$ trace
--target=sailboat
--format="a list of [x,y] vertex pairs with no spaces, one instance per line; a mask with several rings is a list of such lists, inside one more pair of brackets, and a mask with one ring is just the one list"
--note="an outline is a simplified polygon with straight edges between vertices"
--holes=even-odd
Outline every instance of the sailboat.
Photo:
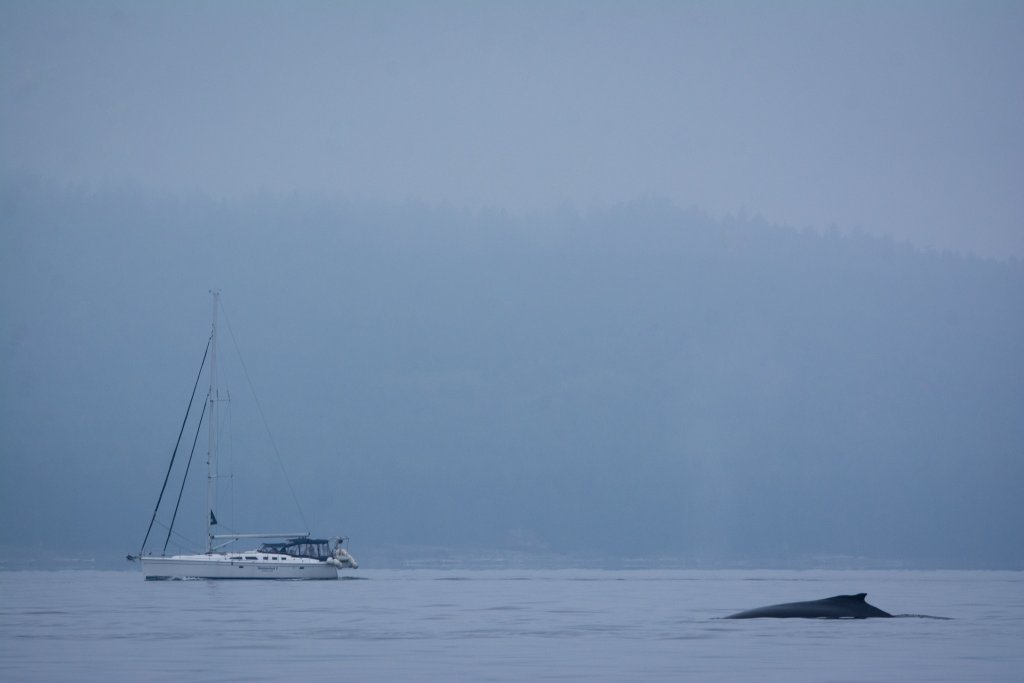
[[[309,532],[283,533],[218,533],[219,524],[214,513],[214,489],[218,440],[217,403],[222,400],[219,393],[217,369],[217,347],[219,292],[213,290],[213,320],[211,333],[174,453],[177,454],[202,372],[208,358],[209,389],[202,413],[206,415],[208,431],[206,499],[203,514],[206,520],[206,552],[189,554],[165,555],[178,510],[176,503],[161,555],[144,552],[164,495],[175,459],[173,455],[144,540],[138,555],[129,555],[128,560],[139,560],[146,580],[179,579],[286,579],[299,580],[338,579],[338,569],[357,568],[358,564],[344,545],[347,537],[313,538]],[[254,549],[239,551],[226,548],[240,540],[263,540]],[[197,428],[192,454],[199,435]],[[181,502],[180,491],[177,503]],[[201,427],[203,415],[199,419]]]

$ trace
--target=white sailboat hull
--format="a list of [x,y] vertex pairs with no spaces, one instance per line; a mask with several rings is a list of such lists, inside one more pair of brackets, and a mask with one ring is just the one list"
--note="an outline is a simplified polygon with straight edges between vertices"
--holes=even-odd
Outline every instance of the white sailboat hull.
[[338,579],[337,568],[330,563],[309,558],[282,557],[278,559],[271,559],[261,554],[257,556],[250,552],[238,554],[224,554],[220,553],[170,556],[145,556],[140,558],[144,575],[147,580],[202,578],[200,579],[266,579],[289,580],[323,580]]

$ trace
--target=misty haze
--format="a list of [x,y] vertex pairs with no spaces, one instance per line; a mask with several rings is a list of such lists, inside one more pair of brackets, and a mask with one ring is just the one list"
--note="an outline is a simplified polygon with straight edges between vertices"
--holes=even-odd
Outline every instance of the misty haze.
[[1015,0],[862,2],[331,0],[0,0],[0,680],[269,681],[334,678],[368,681],[1020,681],[1024,670],[1024,85],[1024,3]]
[[[685,564],[877,562],[930,566],[1020,566],[1024,430],[1022,340],[1024,108],[1018,6],[860,7],[575,3],[535,6],[244,4],[57,3],[5,4],[2,34],[2,328],[2,545],[44,553],[56,533],[71,553],[102,556],[137,544],[177,429],[208,322],[208,289],[221,288],[274,434],[312,526],[339,527],[384,564],[448,552],[519,552],[591,563],[671,559]],[[251,514],[283,514],[257,502],[281,486],[279,465],[262,456],[235,474],[232,502]],[[234,428],[238,435],[264,432],[259,422]]]
[[[76,192],[27,183],[8,187],[3,196],[7,226],[5,327],[3,544],[11,549],[65,535],[64,549],[92,555],[135,547],[166,465],[209,327],[208,283],[222,287],[226,311],[311,526],[343,528],[367,554],[389,562],[432,549],[525,551],[611,562],[672,557],[688,563],[816,564],[838,556],[928,566],[1019,566],[1024,559],[1015,531],[1024,514],[1020,490],[1024,436],[1022,273],[1021,265],[924,252],[869,236],[795,231],[748,218],[716,220],[657,201],[641,201],[589,214],[545,213],[518,220],[498,212],[271,198],[229,203]],[[269,514],[294,513],[273,459],[261,455],[234,481],[237,503]],[[266,495],[283,498],[279,506],[252,505]],[[257,421],[238,432],[263,434]],[[275,528],[284,520],[254,519]]]

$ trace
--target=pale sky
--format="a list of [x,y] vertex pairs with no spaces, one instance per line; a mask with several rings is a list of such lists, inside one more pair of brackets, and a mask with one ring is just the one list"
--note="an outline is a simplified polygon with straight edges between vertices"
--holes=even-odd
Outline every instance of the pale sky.
[[584,211],[649,195],[721,216],[745,212],[785,226],[867,231],[935,249],[1024,259],[1024,4],[1018,2],[780,3],[641,2],[469,3],[283,2],[279,3],[1,2],[0,7],[0,178],[32,176],[80,187],[236,198],[264,192],[396,202],[412,199],[467,208],[496,207],[522,213],[568,206]]

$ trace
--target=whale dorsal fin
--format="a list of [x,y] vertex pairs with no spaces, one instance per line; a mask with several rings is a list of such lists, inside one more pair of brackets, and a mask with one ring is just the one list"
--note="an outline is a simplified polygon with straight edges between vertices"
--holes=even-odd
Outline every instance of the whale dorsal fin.
[[866,602],[866,593],[857,593],[859,594],[847,595],[837,595],[827,600],[840,601]]

